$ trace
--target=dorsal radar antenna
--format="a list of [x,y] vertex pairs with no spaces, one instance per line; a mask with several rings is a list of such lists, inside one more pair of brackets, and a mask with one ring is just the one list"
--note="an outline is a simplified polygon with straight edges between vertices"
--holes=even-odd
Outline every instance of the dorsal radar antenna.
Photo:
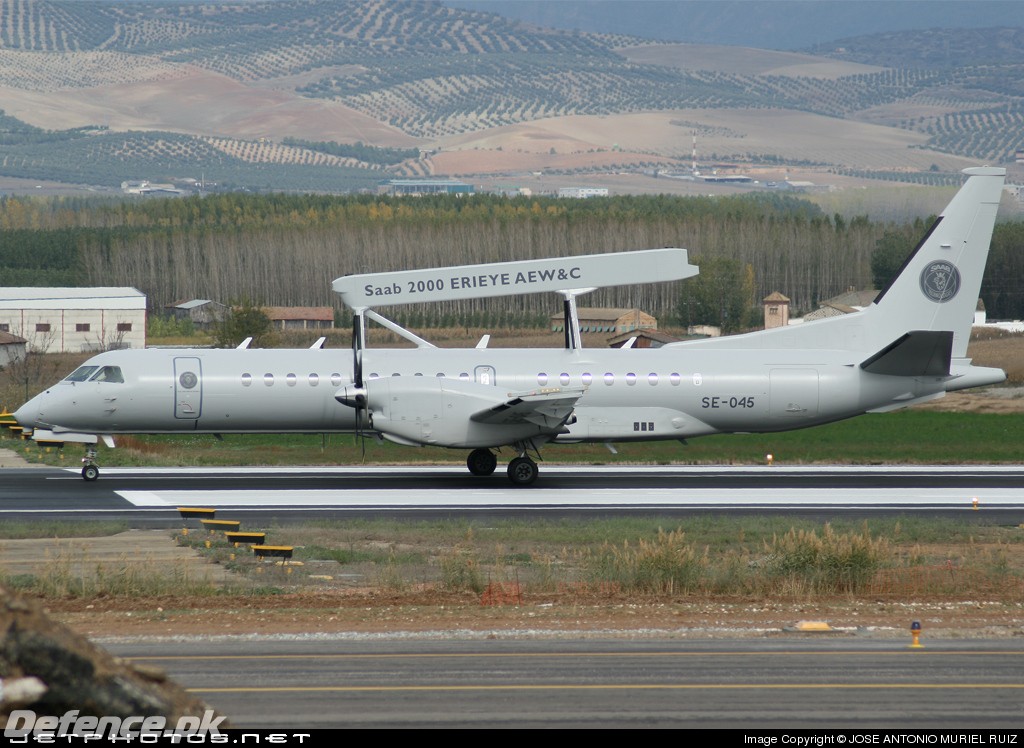
[[336,279],[332,285],[344,304],[361,316],[363,311],[372,307],[485,298],[531,293],[552,292],[562,296],[565,315],[566,347],[572,349],[580,348],[579,324],[575,301],[576,297],[600,288],[643,284],[684,279],[698,274],[698,267],[689,263],[687,250],[682,248],[660,248],[634,251],[412,270],[350,275]]

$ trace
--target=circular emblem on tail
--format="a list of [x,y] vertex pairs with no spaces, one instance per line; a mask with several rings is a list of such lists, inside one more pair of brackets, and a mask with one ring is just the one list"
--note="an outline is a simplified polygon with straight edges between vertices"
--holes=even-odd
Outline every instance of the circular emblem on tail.
[[961,276],[955,265],[946,261],[935,261],[926,266],[920,277],[920,283],[922,291],[927,298],[938,303],[946,303],[955,297],[960,289],[961,281]]

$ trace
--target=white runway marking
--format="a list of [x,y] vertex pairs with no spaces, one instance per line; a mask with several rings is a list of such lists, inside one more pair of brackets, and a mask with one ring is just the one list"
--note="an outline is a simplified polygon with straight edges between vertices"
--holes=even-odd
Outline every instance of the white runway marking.
[[526,489],[497,486],[493,489],[446,492],[442,498],[436,490],[405,489],[240,491],[236,490],[162,491],[117,491],[119,495],[139,508],[174,508],[182,506],[197,506],[215,508],[244,508],[274,510],[312,508],[329,508],[360,510],[379,508],[395,509],[529,507],[634,507],[761,506],[769,507],[860,506],[942,506],[972,508],[975,497],[981,506],[1012,506],[1024,503],[1024,492],[1018,490],[988,489],[969,492],[965,489],[660,489]]

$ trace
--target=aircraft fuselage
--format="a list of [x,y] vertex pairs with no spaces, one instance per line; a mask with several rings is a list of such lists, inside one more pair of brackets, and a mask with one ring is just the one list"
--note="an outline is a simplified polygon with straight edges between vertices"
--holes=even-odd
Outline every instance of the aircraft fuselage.
[[[778,431],[828,422],[943,391],[943,378],[864,375],[848,351],[759,351],[756,358],[747,351],[682,347],[624,350],[410,349],[366,351],[364,369],[370,391],[388,381],[392,390],[415,386],[418,392],[430,392],[446,379],[494,388],[494,398],[547,388],[582,388],[573,416],[553,441],[619,441],[682,438],[731,431]],[[283,350],[151,349],[106,352],[93,357],[82,366],[118,366],[122,381],[61,381],[19,409],[18,420],[53,430],[104,434],[161,433],[349,432],[355,429],[355,411],[334,399],[340,388],[353,382],[350,356],[346,350],[316,349]],[[425,411],[408,416],[423,423],[447,421],[442,393],[421,398]],[[423,427],[421,443],[432,443],[435,423]],[[469,440],[457,446],[482,446]]]

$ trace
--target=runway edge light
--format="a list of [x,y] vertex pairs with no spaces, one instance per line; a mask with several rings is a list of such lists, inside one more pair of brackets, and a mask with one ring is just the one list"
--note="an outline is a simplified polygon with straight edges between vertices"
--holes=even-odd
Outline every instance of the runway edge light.
[[911,627],[912,643],[908,646],[911,648],[922,648],[925,646],[920,643],[919,639],[922,627],[920,621],[912,621]]

